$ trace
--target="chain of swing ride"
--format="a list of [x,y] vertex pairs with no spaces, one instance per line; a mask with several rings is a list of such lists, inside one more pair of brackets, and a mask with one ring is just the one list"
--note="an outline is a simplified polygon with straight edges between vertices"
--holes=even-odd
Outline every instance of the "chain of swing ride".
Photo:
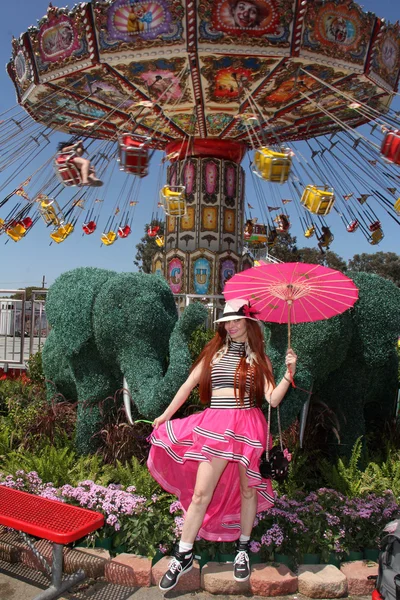
[[[321,237],[321,231],[319,226],[328,228],[324,217],[317,214],[317,219],[309,212],[302,209],[299,202],[292,202],[293,198],[300,200],[305,186],[304,181],[308,183],[311,175],[324,186],[330,181],[334,181],[336,203],[333,207],[348,231],[353,233],[358,227],[369,242],[371,238],[371,232],[381,224],[370,200],[375,200],[396,223],[400,224],[399,214],[394,208],[393,199],[398,181],[398,174],[394,165],[383,158],[380,153],[380,147],[327,110],[316,100],[299,91],[303,99],[315,105],[315,111],[322,112],[335,122],[341,131],[313,139],[314,147],[308,138],[305,142],[311,155],[310,161],[305,157],[296,144],[292,144],[294,151],[294,163],[292,163],[292,175],[287,182],[291,198],[284,198],[277,184],[262,181],[255,175],[253,181],[256,199],[267,233],[278,228],[282,216],[287,217],[288,203],[293,205],[305,233],[311,230]],[[246,99],[254,112],[252,117],[243,123],[251,146],[255,152],[259,146],[267,146],[264,129],[266,125],[275,138],[275,146],[279,152],[284,145],[274,125],[270,123],[255,100],[248,94]],[[351,97],[328,83],[331,91],[351,102],[353,110],[370,122],[371,134],[378,126],[383,133],[400,126],[398,114],[391,109],[385,109],[384,113]],[[250,204],[246,198],[246,218],[252,220]],[[283,213],[274,219],[271,215],[275,210]],[[327,83],[315,77],[322,86]],[[372,178],[370,165],[374,166]],[[357,160],[355,150],[361,160]]]

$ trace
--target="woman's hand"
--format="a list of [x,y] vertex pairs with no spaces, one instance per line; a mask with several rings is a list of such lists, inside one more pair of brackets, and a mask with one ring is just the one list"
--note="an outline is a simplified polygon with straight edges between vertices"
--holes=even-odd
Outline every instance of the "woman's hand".
[[153,421],[152,425],[154,429],[158,429],[158,427],[166,421],[169,420],[164,416],[166,415],[162,414]]
[[286,367],[288,371],[291,375],[293,377],[296,371],[297,357],[296,353],[294,352],[292,348],[289,348],[286,353],[285,361]]

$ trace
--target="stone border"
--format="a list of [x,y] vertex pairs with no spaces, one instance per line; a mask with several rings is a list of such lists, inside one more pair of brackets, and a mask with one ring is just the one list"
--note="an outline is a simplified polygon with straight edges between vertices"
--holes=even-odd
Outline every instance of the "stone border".
[[[226,563],[208,562],[201,570],[196,560],[192,571],[182,578],[174,590],[180,592],[193,592],[202,589],[213,594],[229,595],[250,593],[259,596],[270,597],[290,595],[298,592],[310,598],[335,598],[370,595],[375,587],[374,581],[367,578],[378,574],[378,564],[367,561],[358,561],[342,563],[340,570],[332,565],[300,565],[296,574],[285,565],[274,563],[253,565],[250,578],[247,582],[241,583],[235,582],[232,576],[232,564]],[[74,548],[64,547],[64,573],[72,573],[79,569],[83,569],[87,577],[95,579],[103,577],[110,583],[131,587],[148,587],[156,585],[167,569],[170,557],[164,557],[153,566],[150,559],[126,553],[111,558],[109,552],[100,548]],[[22,563],[33,569],[44,571],[43,567],[15,531],[2,528],[0,532],[0,559],[12,563]],[[50,564],[52,556],[52,544],[44,539],[34,544]]]

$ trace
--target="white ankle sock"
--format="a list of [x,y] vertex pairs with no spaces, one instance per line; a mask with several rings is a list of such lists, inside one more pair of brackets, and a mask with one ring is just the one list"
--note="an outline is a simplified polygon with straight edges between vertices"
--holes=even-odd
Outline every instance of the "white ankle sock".
[[239,540],[241,542],[248,542],[250,540],[250,536],[247,536],[243,534],[241,534]]
[[193,549],[193,543],[188,543],[180,541],[179,544],[179,553],[187,553]]

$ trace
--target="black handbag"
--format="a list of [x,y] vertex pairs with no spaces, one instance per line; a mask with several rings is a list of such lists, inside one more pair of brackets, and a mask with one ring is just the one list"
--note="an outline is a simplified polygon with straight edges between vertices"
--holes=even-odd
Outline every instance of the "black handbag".
[[280,416],[279,405],[277,408],[277,415],[279,438],[279,444],[274,445],[271,451],[268,446],[270,437],[271,409],[271,406],[269,402],[268,415],[268,422],[267,445],[266,453],[262,457],[259,469],[262,477],[266,479],[273,479],[279,482],[281,482],[285,480],[288,474],[291,455],[286,447],[284,447],[282,439]]

